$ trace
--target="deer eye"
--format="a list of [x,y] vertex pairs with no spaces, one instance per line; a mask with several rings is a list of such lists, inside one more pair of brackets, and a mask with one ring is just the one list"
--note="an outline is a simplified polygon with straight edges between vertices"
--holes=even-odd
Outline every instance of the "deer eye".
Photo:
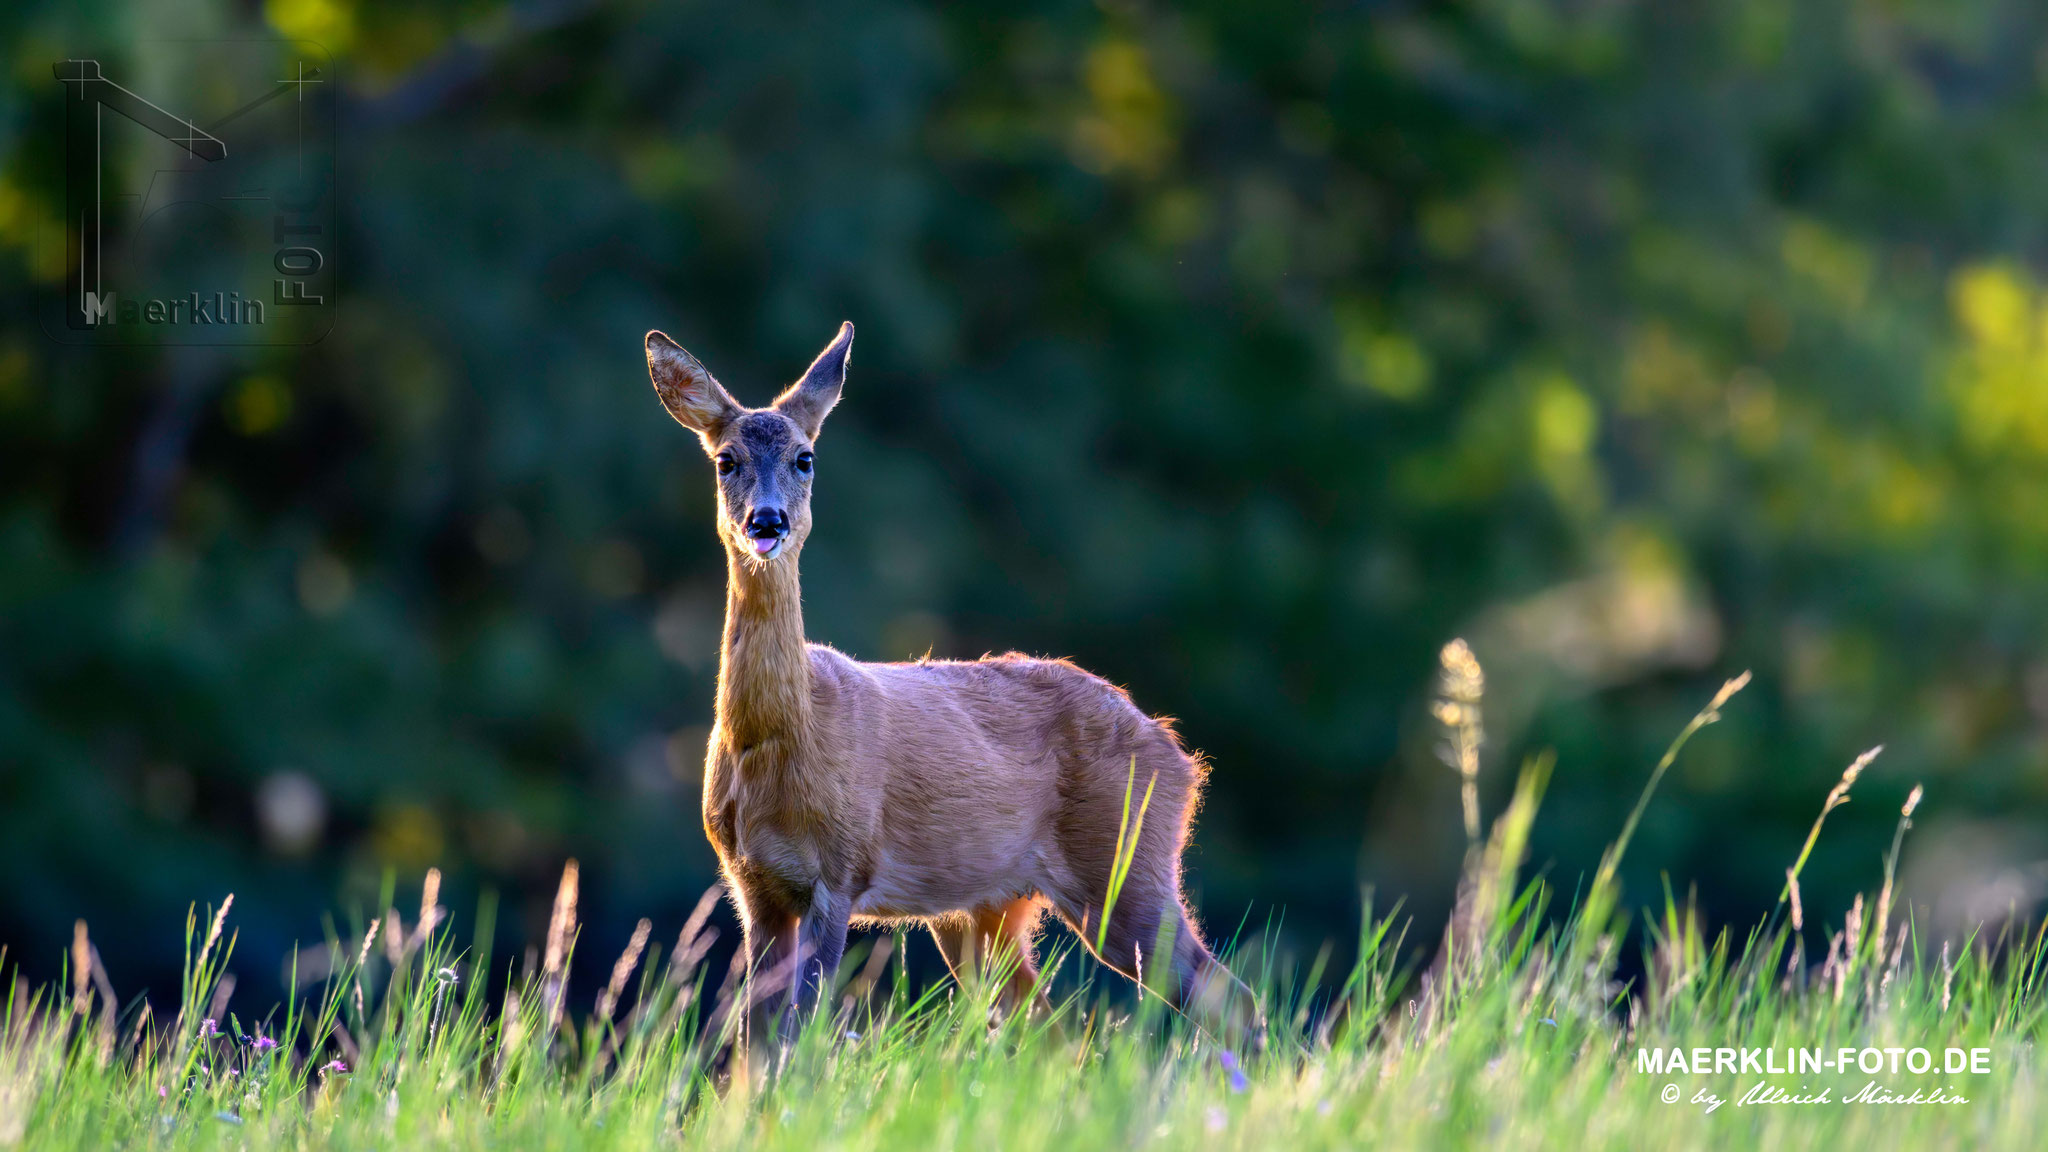
[[812,472],[814,464],[814,456],[812,452],[806,450],[798,452],[794,460],[794,466],[798,472],[807,474]]
[[716,472],[722,476],[731,474],[736,466],[736,460],[731,454],[721,452],[715,459]]

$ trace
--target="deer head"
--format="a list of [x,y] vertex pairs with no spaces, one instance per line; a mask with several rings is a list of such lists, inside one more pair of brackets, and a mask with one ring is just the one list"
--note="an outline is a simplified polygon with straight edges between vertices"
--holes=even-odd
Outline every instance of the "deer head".
[[679,423],[697,433],[718,474],[720,536],[728,549],[751,563],[766,564],[800,548],[811,527],[810,499],[815,465],[814,446],[825,418],[840,397],[855,329],[849,321],[817,357],[803,376],[765,408],[742,407],[692,355],[659,330],[647,333],[646,354],[651,380],[665,408]]

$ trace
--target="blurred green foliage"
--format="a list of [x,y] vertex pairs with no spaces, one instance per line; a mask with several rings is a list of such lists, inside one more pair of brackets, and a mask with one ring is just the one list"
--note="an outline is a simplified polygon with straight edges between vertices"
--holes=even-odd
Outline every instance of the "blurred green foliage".
[[[162,971],[185,903],[234,890],[260,957],[314,931],[311,910],[373,894],[381,872],[443,865],[456,885],[505,889],[529,940],[562,856],[582,858],[597,944],[642,913],[680,913],[712,875],[695,802],[722,602],[707,463],[649,394],[639,335],[663,327],[755,404],[793,376],[845,317],[860,325],[848,393],[821,444],[817,525],[804,570],[811,635],[869,660],[1015,649],[1070,655],[1172,715],[1216,763],[1192,872],[1213,929],[1280,908],[1303,945],[1352,934],[1361,880],[1440,916],[1462,848],[1456,778],[1435,761],[1427,702],[1440,644],[1466,635],[1489,672],[1483,796],[1495,808],[1521,755],[1554,746],[1560,765],[1532,851],[1568,883],[1591,868],[1663,742],[1727,674],[1754,667],[1758,683],[1689,754],[1646,819],[1629,890],[1648,899],[1665,870],[1724,913],[1755,917],[1842,764],[1869,743],[1889,744],[1807,873],[1809,908],[1867,882],[1906,787],[1928,780],[1923,821],[2034,852],[2048,770],[2048,295],[2034,269],[2048,253],[2048,12],[2017,0],[1584,2],[835,5],[174,0],[164,5],[20,3],[0,21],[11,76],[0,104],[0,406],[0,941],[53,956],[81,914],[140,971]],[[60,213],[35,166],[71,43],[278,34],[321,42],[341,64],[341,311],[331,336],[312,348],[65,350],[21,320],[62,271],[37,262],[30,234]]]

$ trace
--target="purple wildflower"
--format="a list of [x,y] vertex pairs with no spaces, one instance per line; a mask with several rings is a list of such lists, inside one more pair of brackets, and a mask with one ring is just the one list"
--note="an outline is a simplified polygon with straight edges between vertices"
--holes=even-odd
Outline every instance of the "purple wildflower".
[[159,1086],[159,1094],[160,1098],[167,1098],[167,1087],[163,1086]]
[[1243,1093],[1247,1087],[1247,1079],[1238,1060],[1232,1051],[1225,1049],[1218,1049],[1218,1061],[1226,1073],[1230,1090],[1234,1093]]
[[217,1021],[213,1018],[204,1018],[201,1023],[199,1034],[201,1038],[212,1038],[219,1036]]
[[323,1073],[344,1074],[348,1072],[348,1067],[341,1059],[335,1059],[318,1069]]
[[277,1040],[264,1036],[256,1036],[251,1043],[257,1052],[265,1052],[277,1047]]

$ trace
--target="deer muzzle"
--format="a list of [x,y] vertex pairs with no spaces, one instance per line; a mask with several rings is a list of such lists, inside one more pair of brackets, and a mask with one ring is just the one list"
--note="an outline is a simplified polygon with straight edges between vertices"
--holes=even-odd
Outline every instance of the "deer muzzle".
[[744,523],[744,534],[752,546],[755,555],[765,557],[774,553],[789,534],[790,522],[786,512],[779,508],[767,507],[757,507],[751,511]]

